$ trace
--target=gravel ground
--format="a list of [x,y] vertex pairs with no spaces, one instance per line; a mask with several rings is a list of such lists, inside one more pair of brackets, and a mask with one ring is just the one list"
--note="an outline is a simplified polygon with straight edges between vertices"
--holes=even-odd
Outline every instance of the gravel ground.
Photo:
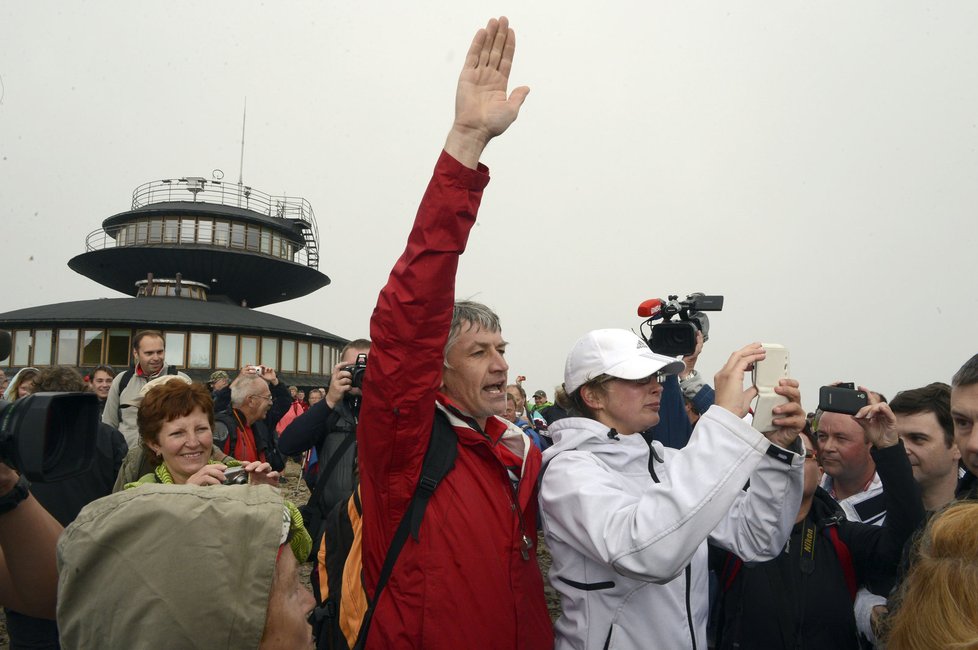
[[[297,505],[305,504],[308,500],[310,494],[308,489],[300,477],[300,465],[289,460],[285,472],[287,481],[283,488],[285,497]],[[545,580],[545,587],[547,603],[552,620],[556,620],[560,610],[559,598],[546,579],[550,566],[550,555],[541,533],[538,538],[538,561]],[[7,636],[5,615],[0,614],[0,650],[9,650],[9,640]],[[304,584],[308,584],[308,578],[311,568],[310,564],[300,566],[300,573]]]

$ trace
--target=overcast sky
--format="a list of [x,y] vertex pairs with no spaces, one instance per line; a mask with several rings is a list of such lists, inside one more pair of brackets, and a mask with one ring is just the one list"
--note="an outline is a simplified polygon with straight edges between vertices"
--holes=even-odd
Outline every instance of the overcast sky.
[[820,383],[852,379],[888,393],[949,377],[975,351],[978,170],[978,2],[617,2],[613,3],[429,1],[399,2],[0,2],[0,209],[4,277],[0,312],[41,304],[120,295],[70,271],[66,265],[105,217],[128,209],[133,188],[147,181],[223,171],[227,180],[238,180],[242,103],[248,106],[243,180],[264,192],[306,197],[314,206],[322,239],[321,269],[333,283],[310,296],[262,309],[350,338],[365,336],[375,299],[403,245],[418,202],[451,122],[455,81],[472,34],[492,14],[507,13],[519,37],[512,82],[532,89],[517,123],[484,154],[492,178],[458,274],[457,295],[483,301],[499,311],[510,347],[511,380],[524,373],[528,388],[551,390],[562,379],[564,356],[578,336],[597,327],[639,328],[636,306],[647,298],[700,291],[727,296],[699,367],[710,376],[735,348],[754,339],[785,344],[811,411]]

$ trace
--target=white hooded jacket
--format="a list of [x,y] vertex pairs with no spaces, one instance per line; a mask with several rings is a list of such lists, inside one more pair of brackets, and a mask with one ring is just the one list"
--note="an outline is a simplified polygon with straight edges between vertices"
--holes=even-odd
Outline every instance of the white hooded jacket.
[[[609,437],[609,428],[589,418],[560,419],[549,428],[555,444],[543,453],[544,469],[540,498],[544,532],[553,560],[549,581],[561,595],[562,613],[556,625],[556,649],[706,648],[706,622],[708,614],[707,540],[740,556],[747,563],[775,558],[788,539],[801,501],[804,458],[773,445],[762,435],[723,407],[712,406],[697,424],[687,447],[678,451],[653,442],[655,478],[649,471],[650,447],[640,434]],[[742,490],[749,479],[750,490]]]

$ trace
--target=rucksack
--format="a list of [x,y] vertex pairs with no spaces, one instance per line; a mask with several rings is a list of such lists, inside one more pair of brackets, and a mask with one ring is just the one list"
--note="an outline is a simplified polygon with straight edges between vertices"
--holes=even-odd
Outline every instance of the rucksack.
[[[122,411],[121,396],[135,374],[135,370],[134,366],[130,366],[127,370],[123,372],[120,380],[118,394],[120,398],[120,404],[118,408],[118,419],[120,423],[122,420]],[[166,371],[157,376],[170,375],[174,375],[178,374],[177,367],[173,365],[166,366]]]
[[401,551],[409,535],[417,542],[427,504],[442,480],[454,466],[457,453],[457,435],[445,414],[436,409],[429,445],[424,457],[418,483],[387,551],[372,600],[368,598],[362,579],[362,548],[360,488],[358,483],[350,498],[337,504],[326,517],[312,582],[318,605],[310,618],[319,650],[361,650],[365,645],[373,614]]
[[[230,456],[234,457],[233,451],[236,446],[238,436],[236,419],[232,410],[215,413],[215,425],[213,435],[214,443]],[[256,451],[264,452],[266,460],[271,466],[274,471],[283,471],[285,467],[285,461],[278,449],[276,435],[269,435],[269,429],[263,423],[257,422],[250,425],[255,439]]]

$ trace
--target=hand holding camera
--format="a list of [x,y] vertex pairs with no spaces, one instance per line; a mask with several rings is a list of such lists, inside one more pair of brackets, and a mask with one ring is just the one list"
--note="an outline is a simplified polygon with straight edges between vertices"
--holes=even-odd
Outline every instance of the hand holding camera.
[[715,403],[742,419],[747,414],[750,403],[757,394],[757,389],[752,386],[745,390],[743,386],[745,373],[755,363],[764,359],[766,353],[760,343],[752,343],[734,352],[723,367],[714,375],[715,395]]
[[333,368],[331,375],[330,383],[325,400],[328,406],[332,409],[339,402],[354,388],[361,389],[366,368],[367,354],[359,353],[353,365],[342,362],[336,364]]
[[899,442],[899,437],[896,427],[896,418],[888,404],[881,401],[877,395],[861,385],[858,390],[866,393],[869,403],[858,411],[853,417],[863,430],[867,441],[877,448],[891,447]]
[[806,419],[806,413],[801,403],[801,395],[798,381],[790,378],[781,378],[773,391],[787,401],[782,404],[773,408],[773,416],[772,423],[775,429],[762,433],[774,444],[785,449],[790,449],[805,427]]
[[789,354],[787,348],[778,344],[764,343],[765,356],[763,360],[755,362],[752,374],[752,384],[757,390],[758,396],[753,415],[752,426],[761,433],[768,433],[779,428],[773,422],[775,415],[773,410],[777,407],[785,404],[790,400],[775,390],[781,380],[789,377]]
[[233,484],[228,482],[228,475],[236,470],[240,471],[235,475],[233,475],[233,483],[236,484],[266,485],[279,486],[281,475],[279,471],[274,471],[268,462],[253,461],[246,463],[242,466],[229,468],[225,473],[225,484]]

